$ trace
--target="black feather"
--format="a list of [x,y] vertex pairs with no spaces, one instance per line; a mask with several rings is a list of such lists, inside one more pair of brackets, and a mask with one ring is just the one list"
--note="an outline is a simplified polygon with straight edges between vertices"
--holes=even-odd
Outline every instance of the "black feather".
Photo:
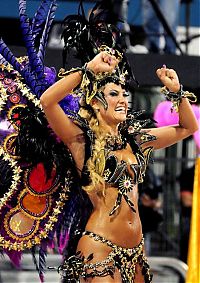
[[92,10],[89,17],[89,20],[86,18],[82,2],[81,0],[79,7],[77,15],[72,15],[68,16],[64,19],[63,24],[64,29],[62,34],[65,44],[63,53],[64,64],[69,52],[72,48],[75,48],[77,52],[76,56],[81,59],[82,64],[90,60],[98,53],[98,49],[101,45],[105,44],[111,47],[115,47],[115,37],[119,32],[114,23],[117,23],[118,19],[116,14],[113,11],[111,1],[103,1],[100,3],[98,2]]
[[41,110],[34,107],[31,104],[26,107],[21,109],[19,115],[20,124],[18,136],[13,144],[17,156],[20,156],[20,162],[30,163],[34,165],[42,161],[47,172],[47,178],[51,172],[53,165],[56,165],[58,175],[62,175],[71,161],[71,159],[65,145],[59,141],[49,126],[47,121],[44,115]]
[[124,71],[127,70],[128,72],[127,79],[126,79],[128,87],[134,85],[139,85],[136,79],[128,62],[128,60],[125,54],[125,50],[124,41],[119,29],[117,28],[117,24],[120,20],[118,15],[118,11],[113,10],[114,1],[110,0],[105,0],[97,2],[97,3],[92,10],[89,16],[89,19],[86,18],[83,6],[82,1],[80,3],[77,15],[70,15],[65,18],[63,22],[63,27],[62,38],[64,39],[63,60],[63,67],[66,68],[68,63],[67,60],[70,52],[75,50],[75,56],[80,59],[82,65],[94,58],[98,54],[100,45],[106,45],[111,48],[113,48],[123,54],[123,58],[119,65],[119,69]]
[[7,192],[11,185],[12,181],[12,177],[13,173],[8,161],[6,161],[1,158],[0,161],[0,166],[1,170],[0,177],[0,198]]

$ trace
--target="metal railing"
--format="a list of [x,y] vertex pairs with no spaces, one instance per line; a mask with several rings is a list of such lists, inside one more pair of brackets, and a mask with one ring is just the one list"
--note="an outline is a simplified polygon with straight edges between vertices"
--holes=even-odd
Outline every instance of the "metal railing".
[[[170,257],[148,257],[148,260],[151,267],[153,273],[161,272],[161,270],[167,268],[167,269],[172,271],[172,273],[174,273],[178,275],[179,279],[183,279],[182,280],[181,282],[185,282],[186,276],[187,270],[188,272],[188,267],[185,263],[178,259]],[[180,281],[181,280],[177,281],[180,282]],[[167,280],[166,282],[168,283]]]

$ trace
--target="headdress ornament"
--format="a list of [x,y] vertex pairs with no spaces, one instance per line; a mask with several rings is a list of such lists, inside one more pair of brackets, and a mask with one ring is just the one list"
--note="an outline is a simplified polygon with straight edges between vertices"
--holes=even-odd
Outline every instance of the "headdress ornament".
[[[79,92],[81,91],[85,98],[85,101],[87,105],[91,102],[92,98],[95,96],[97,99],[102,100],[102,95],[101,91],[98,90],[107,83],[112,82],[126,86],[126,77],[128,76],[128,72],[124,65],[121,69],[118,65],[112,73],[108,72],[98,73],[99,74],[94,74],[91,70],[87,69],[87,63],[81,68],[74,68],[70,70],[65,72],[62,68],[58,75],[58,76],[62,78],[69,74],[78,70],[82,71],[83,75],[82,80],[80,86]],[[119,51],[109,47],[105,45],[101,45],[99,49],[99,52],[103,51],[107,52],[107,53],[115,56],[119,61],[123,60],[123,55]]]
[[[122,47],[120,36],[120,32],[115,25],[119,20],[114,12],[113,13],[112,1],[99,1],[92,10],[88,20],[86,19],[82,1],[81,1],[79,6],[78,15],[71,15],[66,17],[63,23],[64,29],[62,36],[64,38],[65,44],[63,53],[64,67],[66,67],[66,59],[69,53],[72,49],[76,51],[76,55],[81,61],[83,67],[72,69],[66,72],[62,69],[59,74],[59,77],[63,77],[73,72],[80,70],[83,74],[83,76],[79,91],[85,96],[85,101],[88,105],[94,96],[102,101],[102,96],[99,91],[100,88],[107,83],[112,82],[123,85],[127,88],[135,82],[137,83]],[[87,62],[91,60],[101,51],[105,51],[109,54],[113,55],[120,61],[116,68],[111,74],[107,72],[95,74],[87,69]]]

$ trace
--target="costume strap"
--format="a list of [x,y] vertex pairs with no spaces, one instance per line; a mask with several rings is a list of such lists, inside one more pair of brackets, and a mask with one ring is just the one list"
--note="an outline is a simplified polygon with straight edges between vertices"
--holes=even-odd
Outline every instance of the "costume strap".
[[183,90],[183,86],[181,85],[180,84],[180,89],[177,93],[169,91],[166,86],[162,87],[161,89],[161,93],[163,93],[165,95],[166,99],[172,102],[172,104],[171,111],[175,110],[177,112],[180,110],[178,109],[182,100],[182,98],[187,98],[190,102],[195,103],[197,100],[197,98],[194,93],[193,93],[186,91]]
[[122,248],[116,244],[102,236],[93,232],[86,230],[82,233],[82,236],[86,236],[85,235],[89,236],[89,237],[94,239],[95,241],[99,241],[99,242],[107,244],[107,246],[111,247],[113,249],[118,249],[116,250],[120,249],[126,251],[124,250],[128,251],[128,250],[136,253],[137,251],[141,249],[144,244],[144,238],[142,234],[142,238],[139,244],[136,246],[132,248]]

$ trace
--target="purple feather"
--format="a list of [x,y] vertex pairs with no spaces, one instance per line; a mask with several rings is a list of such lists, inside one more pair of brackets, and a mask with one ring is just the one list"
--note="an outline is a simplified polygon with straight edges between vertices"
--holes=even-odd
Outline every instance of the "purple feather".
[[21,260],[22,256],[22,252],[10,250],[7,250],[5,251],[8,256],[9,257],[11,261],[14,265],[16,268],[20,268]]
[[[26,14],[26,0],[19,0],[19,9],[21,25],[23,35],[28,54],[29,62],[24,65],[19,63],[13,54],[1,38],[0,43],[0,52],[4,58],[3,61],[4,62],[8,61],[13,67],[16,70],[20,73],[25,80],[26,83],[33,93],[40,97],[43,92],[52,84],[55,82],[56,77],[54,68],[44,68],[44,62],[45,50],[47,42],[49,30],[53,20],[56,8],[56,0],[50,1],[44,0],[37,11],[33,20],[32,25]],[[44,22],[45,22],[45,25],[40,43],[38,54],[35,45],[35,37],[40,31]]]
[[4,57],[0,54],[0,64],[7,65],[8,63]]
[[1,144],[7,135],[12,134],[10,133],[14,132],[14,130],[11,124],[6,120],[0,120],[0,146]]
[[32,24],[31,27],[34,40],[41,31],[43,27],[43,25],[46,19],[49,9],[49,4],[50,4],[48,0],[43,0],[40,5],[35,14],[32,20]]
[[61,232],[59,239],[59,243],[58,250],[60,254],[62,254],[65,248],[66,247],[69,240],[69,233],[67,232],[65,233]]
[[16,58],[11,51],[7,46],[3,40],[2,39],[1,37],[0,42],[0,52],[6,61],[10,63],[13,67],[16,70],[22,75],[23,75],[23,71],[21,67],[21,65],[16,59]]
[[71,110],[73,112],[78,112],[79,108],[80,108],[79,103],[80,98],[79,96],[67,95],[68,96],[64,98],[60,103],[60,105],[66,114],[70,114]]
[[57,7],[56,2],[56,0],[54,0],[51,5],[49,10],[48,13],[45,26],[43,32],[42,37],[40,41],[39,51],[38,52],[38,56],[41,60],[43,62],[44,60],[45,50],[47,43],[49,31],[52,24],[52,22],[55,16],[55,12]]
[[41,61],[37,55],[37,53],[34,45],[34,41],[31,28],[30,27],[30,21],[27,16],[25,12],[26,10],[26,0],[20,0],[19,3],[19,12],[21,25],[22,33],[24,38],[25,46],[26,46],[29,59],[29,62],[30,70],[35,72],[37,74],[37,78],[42,80],[44,77],[43,70],[44,72],[43,67],[44,67]]
[[37,85],[37,81],[35,76],[27,70],[28,66],[24,66],[17,61],[16,58],[8,47],[2,39],[0,39],[0,52],[7,62],[9,62],[13,67],[16,70],[20,73],[25,80],[27,85],[28,85],[35,94],[39,94],[36,92],[39,91],[40,93],[40,89],[35,91]]
[[47,85],[53,85],[51,84],[55,83],[56,77],[56,69],[53,67],[45,67],[44,69],[45,79],[47,83]]

